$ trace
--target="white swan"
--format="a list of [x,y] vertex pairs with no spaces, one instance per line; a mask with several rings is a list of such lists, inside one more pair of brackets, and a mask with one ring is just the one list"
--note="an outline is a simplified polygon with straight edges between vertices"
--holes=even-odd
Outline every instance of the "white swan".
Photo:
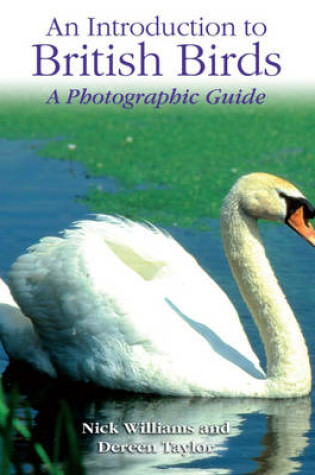
[[225,251],[240,289],[260,331],[267,357],[267,375],[263,372],[252,350],[235,309],[225,294],[188,253],[172,238],[153,227],[114,217],[98,216],[98,220],[81,222],[58,238],[46,237],[20,257],[12,267],[9,278],[12,293],[26,317],[18,309],[4,283],[0,291],[1,303],[0,335],[7,352],[12,358],[24,360],[52,376],[64,374],[76,380],[90,381],[109,388],[174,395],[185,395],[280,398],[307,395],[311,387],[311,372],[307,348],[299,326],[266,257],[257,226],[257,218],[285,222],[315,246],[315,232],[307,220],[315,215],[315,210],[294,186],[283,180],[268,174],[254,173],[240,178],[226,197],[221,211],[221,224]]

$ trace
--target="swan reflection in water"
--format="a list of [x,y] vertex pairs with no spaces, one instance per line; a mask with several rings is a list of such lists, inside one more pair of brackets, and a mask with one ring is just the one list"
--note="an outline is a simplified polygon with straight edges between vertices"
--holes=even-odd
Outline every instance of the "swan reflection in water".
[[[74,416],[76,431],[81,439],[83,450],[83,460],[89,475],[100,475],[109,470],[110,475],[155,475],[164,470],[173,473],[214,474],[231,474],[235,473],[250,474],[288,475],[296,472],[301,466],[300,458],[308,445],[307,433],[310,429],[311,402],[308,397],[295,399],[275,400],[228,398],[213,399],[195,398],[179,398],[139,395],[112,392],[68,384],[50,382],[38,385],[38,374],[35,378],[26,378],[26,389],[22,388],[23,392],[27,392],[32,407],[37,411],[34,422],[36,438],[47,446],[53,439],[56,416],[59,409],[58,401],[62,396],[68,403]],[[195,429],[194,433],[178,434],[128,434],[124,428],[123,423],[141,423],[148,422],[171,426],[191,426]],[[130,444],[149,444],[157,447],[157,453],[98,453],[98,446],[100,442],[123,445]],[[163,452],[162,441],[174,444],[188,445],[192,442],[212,447],[209,453],[192,453],[185,455]],[[89,424],[96,423],[105,425],[111,422],[119,429],[119,434],[82,434],[82,426],[84,422]],[[228,433],[204,435],[199,434],[199,427],[207,424],[221,426],[227,423],[230,427]],[[4,382],[16,380],[14,365],[10,364],[4,375]],[[32,389],[29,382],[33,380],[34,384]]]
[[[190,426],[195,428],[195,434],[175,435],[153,435],[141,436],[127,435],[123,430],[119,436],[105,437],[101,435],[89,437],[85,440],[86,453],[85,462],[91,473],[99,474],[103,468],[111,468],[116,475],[157,473],[161,469],[167,469],[171,472],[186,469],[195,473],[223,474],[232,473],[247,473],[248,467],[255,466],[243,453],[242,435],[245,434],[246,452],[252,453],[257,465],[251,473],[287,475],[295,472],[302,465],[295,458],[302,454],[308,443],[305,434],[310,428],[310,399],[277,401],[220,399],[211,401],[202,399],[164,399],[159,398],[151,400],[133,398],[122,403],[118,400],[107,401],[94,412],[91,405],[90,420],[110,421],[114,418],[120,425],[126,421],[159,421],[164,424]],[[104,455],[96,453],[96,443],[105,439],[109,442],[124,444],[135,442],[149,443],[161,447],[161,442],[168,441],[174,444],[189,444],[193,441],[204,446],[210,445],[213,449],[208,453],[200,454],[194,453],[186,455],[164,453],[162,446],[157,454],[135,455],[126,454],[116,455]],[[258,447],[251,447],[251,438],[245,433],[251,421],[246,422],[248,415],[257,413],[265,414],[266,420],[265,434],[259,426],[258,430],[262,435],[262,447],[260,455]],[[198,434],[199,427],[209,424],[223,427],[227,422],[231,428],[227,434],[203,435]],[[236,459],[229,455],[229,449],[239,444],[240,450]],[[234,471],[241,462],[243,469]]]

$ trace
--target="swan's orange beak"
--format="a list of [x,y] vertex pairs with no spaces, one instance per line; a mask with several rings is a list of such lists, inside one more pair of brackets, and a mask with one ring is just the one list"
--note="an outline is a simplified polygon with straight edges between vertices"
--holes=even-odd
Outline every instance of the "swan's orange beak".
[[308,220],[305,215],[305,210],[303,204],[287,218],[287,224],[308,242],[313,246],[315,246],[315,231],[312,225]]

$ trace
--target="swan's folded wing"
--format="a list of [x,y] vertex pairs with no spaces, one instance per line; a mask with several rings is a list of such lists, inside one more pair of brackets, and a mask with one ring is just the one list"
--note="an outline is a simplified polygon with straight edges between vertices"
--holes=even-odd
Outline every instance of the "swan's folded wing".
[[[144,347],[149,351],[154,345],[163,346],[163,341],[150,337],[156,333],[155,327],[171,326],[171,322],[163,322],[172,312],[159,293],[154,291],[150,283],[167,264],[165,256],[171,252],[164,244],[176,245],[170,238],[146,226],[135,225],[122,221],[120,227],[118,218],[113,221],[78,223],[77,228],[66,232],[62,238],[45,238],[29,249],[28,253],[18,258],[11,270],[9,278],[14,297],[25,314],[31,319],[40,338],[50,354],[56,366],[76,379],[84,379],[84,374],[91,374],[96,361],[103,361],[107,373],[122,372],[121,366],[131,358],[124,353],[136,345]],[[162,244],[162,251],[157,259],[151,243],[157,238]],[[112,368],[113,362],[121,368]],[[140,240],[145,244],[141,251]],[[98,377],[94,373],[94,381]]]
[[[174,373],[178,372],[195,374],[196,363],[206,359],[212,362],[215,372],[215,361],[224,361],[225,355],[218,352],[218,339],[206,339],[193,322],[204,324],[223,341],[224,351],[234,341],[236,331],[240,334],[241,349],[256,365],[256,360],[234,309],[226,296],[212,280],[205,274],[192,257],[172,238],[156,229],[116,218],[105,218],[99,222],[89,221],[78,223],[76,228],[65,232],[63,238],[45,238],[17,260],[10,273],[11,289],[23,312],[30,317],[41,340],[50,354],[55,366],[75,379],[92,380],[108,386],[126,387],[126,381],[141,380],[139,373],[154,375],[158,370],[173,365]],[[211,315],[223,300],[228,311],[219,315]],[[178,359],[178,354],[188,355],[187,348],[193,348],[192,357]],[[212,291],[219,302],[213,310],[214,298],[208,297]],[[151,364],[152,372],[147,370]]]

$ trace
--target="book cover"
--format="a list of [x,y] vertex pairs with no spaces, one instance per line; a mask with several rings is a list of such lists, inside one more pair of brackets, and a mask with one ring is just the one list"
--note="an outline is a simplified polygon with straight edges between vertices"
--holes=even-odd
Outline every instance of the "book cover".
[[313,400],[311,372],[314,367],[312,266],[315,238],[311,220],[314,216],[314,63],[312,59],[312,18],[309,4],[303,0],[296,6],[280,6],[268,0],[260,5],[248,1],[211,3],[199,0],[190,5],[162,0],[157,4],[94,1],[84,5],[56,0],[50,6],[31,0],[26,5],[5,4],[1,18],[0,129],[0,272],[0,336],[1,342],[0,455],[1,473],[161,474],[269,474],[314,473]]

